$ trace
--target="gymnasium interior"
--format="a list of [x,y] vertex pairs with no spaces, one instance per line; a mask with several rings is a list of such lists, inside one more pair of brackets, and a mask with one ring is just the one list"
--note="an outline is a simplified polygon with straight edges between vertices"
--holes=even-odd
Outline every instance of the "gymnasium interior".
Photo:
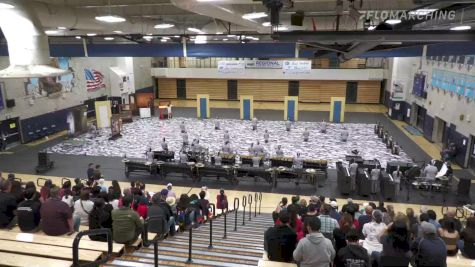
[[[430,210],[440,219],[435,236],[449,251],[443,260],[445,265],[417,264],[420,250],[407,250],[403,260],[391,261],[382,244],[377,259],[368,251],[369,266],[475,266],[475,191],[471,187],[475,180],[475,34],[475,1],[455,0],[25,0],[0,0],[0,266],[226,266],[292,267],[297,266],[340,266],[338,249],[328,262],[311,265],[295,257],[285,261],[273,260],[265,232],[279,225],[283,198],[303,207],[295,218],[305,225],[303,234],[308,236],[306,213],[311,204],[321,216],[325,206],[343,218],[349,205],[356,208],[351,214],[356,222],[364,214],[370,203],[392,220],[387,222],[388,231],[412,209],[415,221],[406,228],[408,246],[419,240],[411,229],[428,223],[419,220]],[[36,228],[26,232],[21,224],[28,196],[29,187],[35,188],[38,217],[60,188],[59,199],[71,193],[70,230],[66,234],[50,235],[41,227],[46,218],[35,218]],[[137,213],[143,228],[132,242],[117,242],[114,218],[115,209]],[[118,203],[131,196],[132,208],[121,205],[108,213],[112,227],[92,226],[91,214],[81,205],[86,198],[96,210],[95,198],[113,207],[111,197],[118,188]],[[173,209],[174,227],[161,231],[150,230],[157,218],[137,211],[141,204],[150,211],[156,197]],[[204,212],[193,210],[193,219],[187,219],[194,206],[184,199],[205,192],[208,203]],[[450,241],[442,234],[448,221],[458,223],[457,237]],[[365,247],[368,238],[362,225],[359,230],[359,246]],[[81,220],[77,209],[78,202],[87,216]],[[93,193],[95,189],[107,193],[104,199]],[[336,235],[325,236],[334,247]],[[14,208],[5,202],[15,196]],[[468,244],[474,247],[472,254],[465,251]],[[190,206],[180,212],[180,202]],[[97,242],[93,235],[106,237]]]

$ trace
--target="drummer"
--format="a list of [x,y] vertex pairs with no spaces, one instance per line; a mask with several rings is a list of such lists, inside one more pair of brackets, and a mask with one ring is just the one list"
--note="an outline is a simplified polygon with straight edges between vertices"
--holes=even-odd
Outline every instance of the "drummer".
[[200,152],[201,149],[199,143],[199,139],[194,139],[191,145],[191,149],[193,153],[197,153]]
[[309,137],[310,133],[308,130],[308,128],[305,128],[304,132],[303,133],[303,138],[304,142],[308,142],[309,141]]
[[284,153],[281,147],[281,145],[278,145],[276,151],[276,156],[281,157],[285,156],[284,155]]
[[248,150],[250,156],[251,155],[255,155],[256,153],[254,145],[254,143],[251,143],[251,144]]
[[302,176],[303,166],[303,160],[300,155],[300,151],[299,153],[298,151],[296,157],[293,158],[293,163],[292,167],[293,169],[297,174],[297,178],[296,185],[298,185],[301,177]]
[[402,190],[401,187],[401,179],[403,175],[401,171],[400,170],[400,165],[399,167],[398,165],[397,170],[393,171],[392,176],[394,180],[395,186],[395,197],[397,200],[398,193],[399,195],[399,191]]
[[254,131],[258,130],[257,129],[258,120],[257,117],[254,117],[252,120],[252,130]]
[[270,138],[268,130],[266,128],[264,135],[264,140],[266,144],[269,142],[269,136]]
[[146,158],[148,162],[153,162],[153,158],[154,154],[151,147],[150,146],[146,152],[145,151]]
[[358,165],[353,158],[351,161],[351,164],[349,166],[349,171],[351,179],[351,190],[354,191],[356,190],[356,178],[358,169]]
[[230,141],[230,137],[229,132],[228,130],[225,130],[224,135],[224,141],[227,142],[225,141],[229,142]]
[[252,158],[252,167],[259,167],[260,165],[261,157],[259,157],[256,153]]
[[164,137],[161,143],[162,150],[166,152],[168,151],[168,145],[165,138]]
[[216,156],[214,158],[214,165],[217,166],[221,166],[222,164],[222,157],[220,156],[220,152],[218,152]]
[[183,120],[180,125],[180,129],[183,134],[185,131],[185,125]]
[[180,163],[184,164],[188,162],[188,157],[186,153],[184,152],[186,151],[182,151],[180,154]]
[[264,148],[260,143],[258,140],[255,147],[254,148],[255,153],[254,151],[254,153],[261,156],[264,154]]
[[189,140],[188,139],[188,133],[186,131],[186,130],[182,132],[182,134],[183,146],[188,145]]
[[291,121],[287,120],[286,119],[285,125],[286,131],[290,131],[291,129]]
[[379,192],[379,182],[381,171],[379,165],[376,164],[375,168],[372,169],[370,174],[371,184],[371,194],[375,194]]
[[347,130],[346,126],[343,126],[343,130],[341,132],[341,136],[340,140],[344,142],[347,142],[349,134],[348,130]]
[[215,130],[220,130],[220,121],[218,120],[216,120],[215,125]]

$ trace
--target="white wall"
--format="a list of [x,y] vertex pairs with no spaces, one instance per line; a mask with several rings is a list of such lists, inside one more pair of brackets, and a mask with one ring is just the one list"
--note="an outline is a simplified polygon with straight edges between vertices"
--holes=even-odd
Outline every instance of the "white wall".
[[133,64],[134,80],[135,90],[139,90],[145,88],[151,87],[153,84],[153,80],[151,74],[150,76],[151,70],[151,58],[149,57],[136,57],[134,58],[133,59]]
[[281,69],[245,69],[238,73],[219,73],[217,68],[152,68],[151,70],[152,76],[164,78],[198,78],[221,79],[278,79],[287,80],[291,79],[300,80],[383,80],[384,76],[385,70],[381,69],[313,69],[307,74],[284,74]]

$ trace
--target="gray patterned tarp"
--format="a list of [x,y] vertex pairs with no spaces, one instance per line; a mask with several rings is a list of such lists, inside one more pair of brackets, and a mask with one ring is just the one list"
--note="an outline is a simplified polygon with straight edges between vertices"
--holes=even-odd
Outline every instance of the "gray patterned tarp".
[[[388,161],[394,160],[411,161],[410,157],[403,151],[398,155],[392,155],[385,145],[374,133],[374,124],[347,123],[343,124],[327,123],[327,130],[325,134],[319,132],[323,122],[294,122],[290,132],[285,131],[285,121],[258,121],[258,131],[252,131],[251,122],[247,121],[227,119],[212,119],[203,120],[184,118],[174,118],[170,120],[162,120],[155,117],[144,119],[137,119],[132,123],[124,124],[122,133],[123,137],[113,141],[109,140],[110,134],[110,129],[100,129],[98,135],[88,133],[75,138],[71,141],[66,141],[49,148],[50,153],[102,156],[117,156],[121,157],[125,154],[130,158],[145,158],[145,151],[150,147],[154,150],[161,150],[160,142],[164,136],[167,140],[169,149],[178,152],[182,146],[182,137],[179,126],[184,120],[190,143],[195,138],[200,139],[200,144],[206,148],[213,154],[219,151],[223,144],[224,131],[228,130],[231,137],[231,145],[233,150],[241,154],[247,154],[251,143],[259,141],[267,151],[274,155],[276,147],[280,144],[286,156],[293,157],[298,151],[305,159],[320,159],[329,160],[329,168],[335,168],[335,161],[345,161],[345,155],[351,154],[351,150],[358,149],[362,157],[366,159],[378,159],[384,168]],[[340,142],[340,134],[344,126],[349,130],[349,137],[347,142]],[[303,142],[303,132],[306,127],[310,132],[309,142]],[[267,128],[270,134],[269,144],[264,144],[264,132]],[[220,130],[214,130],[216,120],[220,122]],[[178,153],[174,154],[178,159]]]

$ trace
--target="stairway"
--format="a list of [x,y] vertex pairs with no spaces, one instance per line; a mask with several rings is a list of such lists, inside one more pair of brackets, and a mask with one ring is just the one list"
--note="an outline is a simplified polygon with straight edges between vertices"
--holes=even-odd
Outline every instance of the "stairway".
[[[263,254],[263,238],[265,230],[273,225],[271,214],[261,214],[254,217],[254,210],[252,214],[251,221],[249,221],[249,212],[246,212],[245,220],[245,224],[243,227],[243,213],[241,209],[238,213],[237,231],[234,231],[235,217],[235,212],[230,212],[227,216],[227,235],[225,239],[223,238],[224,232],[224,216],[219,216],[213,220],[213,248],[209,249],[209,234],[210,224],[208,222],[193,230],[192,237],[192,263],[186,264],[188,257],[189,231],[178,233],[173,237],[169,237],[159,243],[158,250],[159,266],[169,266],[236,267],[257,266],[259,259],[261,259]],[[154,261],[153,244],[148,248],[144,247],[132,253],[113,260],[103,266],[119,266],[154,267]]]

